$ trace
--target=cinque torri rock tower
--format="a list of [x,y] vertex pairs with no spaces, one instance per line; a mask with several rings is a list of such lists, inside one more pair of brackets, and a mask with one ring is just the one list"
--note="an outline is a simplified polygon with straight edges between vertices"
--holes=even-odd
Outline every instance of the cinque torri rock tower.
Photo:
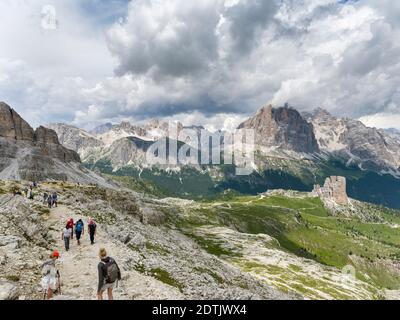
[[338,176],[332,176],[327,178],[323,186],[315,185],[313,193],[322,198],[322,199],[331,200],[340,205],[348,205],[349,201],[346,190],[346,178]]

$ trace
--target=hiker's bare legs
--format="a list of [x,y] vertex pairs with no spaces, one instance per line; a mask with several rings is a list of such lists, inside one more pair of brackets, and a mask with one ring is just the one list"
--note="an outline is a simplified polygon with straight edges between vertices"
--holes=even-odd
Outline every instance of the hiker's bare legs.
[[98,293],[97,296],[98,300],[103,300],[103,291],[102,291]]
[[108,299],[110,300],[114,300],[113,297],[113,289],[112,288],[108,288]]
[[53,295],[53,293],[52,289],[49,288],[47,292],[47,298],[48,300],[52,299]]

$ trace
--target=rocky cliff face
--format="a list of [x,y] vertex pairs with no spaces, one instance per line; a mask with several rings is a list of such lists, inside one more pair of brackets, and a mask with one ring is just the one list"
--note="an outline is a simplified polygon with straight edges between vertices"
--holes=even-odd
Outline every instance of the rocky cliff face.
[[0,136],[9,139],[19,140],[26,141],[34,141],[34,132],[30,125],[20,117],[18,113],[17,113],[6,104],[4,102],[0,102]]
[[91,134],[90,134],[83,130],[70,125],[62,124],[50,124],[49,128],[55,131],[61,143],[67,148],[72,150],[76,152],[81,156],[82,160],[95,153],[100,148],[104,147],[104,143]]
[[40,126],[40,127],[36,129],[34,136],[34,141],[38,143],[49,144],[54,144],[59,145],[60,143],[56,132],[53,130]]
[[400,161],[400,142],[386,133],[382,130],[367,127],[359,121],[350,119],[343,119],[337,118],[322,109],[318,109],[311,114],[306,115],[307,119],[313,123],[315,129],[315,133],[321,150],[344,159],[349,164],[357,165],[364,169],[379,172],[385,172],[399,175]]
[[57,134],[54,130],[43,127],[38,127],[35,132],[27,122],[20,117],[17,112],[5,103],[0,103],[0,179],[9,180],[36,180],[40,181],[45,180],[68,180],[83,183],[98,183],[107,185],[104,179],[85,169],[81,166],[79,155],[74,151],[68,149],[59,143]]
[[146,153],[148,149],[154,142],[149,141],[145,141],[138,138],[132,137],[127,137],[116,141],[110,146],[104,149],[102,153],[100,154],[98,159],[94,159],[94,163],[97,160],[104,159],[109,160],[114,168],[118,168],[122,166],[131,165],[137,166],[146,164]]
[[302,118],[302,116],[294,109],[286,107],[276,109],[271,106],[263,108],[253,117],[243,123],[239,127],[239,129],[255,129],[255,143],[260,146],[269,147],[277,147],[281,149],[305,153],[314,153],[319,151],[319,147],[315,138],[312,125]]
[[89,131],[90,134],[95,135],[102,134],[112,129],[113,125],[112,123],[106,123],[101,125],[100,125]]
[[22,146],[25,145],[31,145],[33,149],[31,153],[39,156],[41,154],[53,157],[65,162],[80,162],[79,155],[73,151],[67,149],[61,145],[55,131],[41,126],[34,131],[30,125],[26,121],[22,119],[18,113],[9,106],[2,102],[0,105],[0,138],[2,138],[2,151],[6,153],[6,157],[9,156],[16,155],[18,148],[11,146],[14,144]]
[[[146,124],[141,126],[132,124],[125,121],[117,125],[113,125],[107,124],[94,129],[91,134],[81,129],[65,124],[50,124],[49,127],[57,133],[61,143],[65,146],[77,152],[81,157],[82,161],[92,163],[101,160],[107,160],[111,162],[113,166],[119,167],[124,165],[147,166],[145,156],[147,150],[154,142],[167,137],[169,128],[169,123],[153,119]],[[185,129],[190,129],[194,130],[199,137],[202,127],[184,127],[181,123],[177,123],[177,128],[178,134]],[[185,143],[189,144],[191,143],[185,140]]]
[[383,130],[384,132],[394,139],[399,141],[400,143],[400,130],[394,128],[391,128]]
[[[100,141],[107,146],[111,145],[116,141],[123,138],[130,137],[135,137],[139,138],[143,140],[154,141],[158,140],[167,136],[169,127],[168,123],[156,119],[152,119],[146,125],[134,125],[129,122],[125,121],[118,125],[114,125],[108,130],[104,130],[101,134],[97,134],[96,137]],[[177,129],[179,133],[183,129],[183,125],[179,122]]]

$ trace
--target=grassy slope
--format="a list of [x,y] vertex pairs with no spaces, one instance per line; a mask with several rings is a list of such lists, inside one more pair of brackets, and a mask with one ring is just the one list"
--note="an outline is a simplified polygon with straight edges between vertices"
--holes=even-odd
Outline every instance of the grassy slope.
[[[152,185],[153,191],[161,196],[170,196],[196,200],[217,198],[228,189],[243,194],[255,195],[270,189],[289,189],[303,191],[311,191],[315,183],[322,184],[327,176],[336,175],[345,176],[347,180],[347,191],[352,198],[364,201],[383,205],[394,208],[400,208],[400,180],[394,178],[390,175],[380,175],[374,172],[362,171],[356,167],[348,167],[339,161],[328,161],[321,159],[317,161],[275,158],[257,155],[256,160],[260,169],[248,176],[237,176],[233,165],[223,165],[216,168],[210,167],[202,172],[196,169],[188,167],[184,168],[179,172],[169,172],[155,169],[151,170],[147,169],[139,170],[128,166],[114,172],[110,162],[106,160],[99,161],[95,164],[86,164],[90,169],[97,168],[103,173],[119,177],[125,177],[125,183],[129,177],[134,181]],[[220,175],[216,180],[215,176],[217,170]]]
[[[234,258],[240,262],[241,253],[233,249],[229,251],[218,238],[211,235],[197,232],[199,228],[207,226],[226,226],[246,234],[267,234],[279,241],[279,248],[289,253],[315,261],[324,266],[337,268],[339,272],[344,267],[350,265],[355,267],[357,278],[376,289],[375,293],[381,289],[400,289],[400,273],[390,266],[399,260],[400,235],[395,225],[400,225],[400,216],[394,211],[377,207],[373,210],[383,218],[383,223],[367,223],[355,218],[336,217],[329,215],[319,198],[289,198],[282,196],[273,196],[262,199],[258,197],[244,197],[236,198],[226,203],[211,202],[203,204],[200,209],[194,210],[193,214],[180,223],[180,228],[211,253],[224,257]],[[242,267],[249,269],[249,262],[242,258]],[[301,292],[304,285],[290,288]],[[304,283],[305,279],[299,274],[296,279]],[[280,272],[269,267],[264,272]],[[282,270],[280,276],[284,278],[287,270]],[[337,298],[350,298],[339,294]],[[253,269],[257,270],[261,266],[256,264]],[[325,290],[332,291],[332,286]]]

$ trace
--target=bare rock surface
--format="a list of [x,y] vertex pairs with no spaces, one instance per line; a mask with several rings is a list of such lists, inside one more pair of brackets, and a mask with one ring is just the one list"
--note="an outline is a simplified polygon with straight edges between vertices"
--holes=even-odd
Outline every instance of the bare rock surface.
[[311,153],[318,152],[319,150],[318,144],[315,138],[312,124],[309,123],[294,109],[286,107],[282,108],[274,108],[270,106],[263,108],[253,117],[243,123],[239,127],[239,129],[255,129],[255,144],[266,147],[278,147],[287,150],[306,153]]
[[0,103],[0,179],[7,180],[23,180],[38,181],[47,180],[70,181],[82,183],[93,183],[111,187],[111,185],[105,179],[86,169],[81,165],[80,158],[77,152],[69,149],[60,144],[57,134],[54,130],[46,128],[41,126],[34,131],[26,121],[22,119],[18,113],[5,103]]

